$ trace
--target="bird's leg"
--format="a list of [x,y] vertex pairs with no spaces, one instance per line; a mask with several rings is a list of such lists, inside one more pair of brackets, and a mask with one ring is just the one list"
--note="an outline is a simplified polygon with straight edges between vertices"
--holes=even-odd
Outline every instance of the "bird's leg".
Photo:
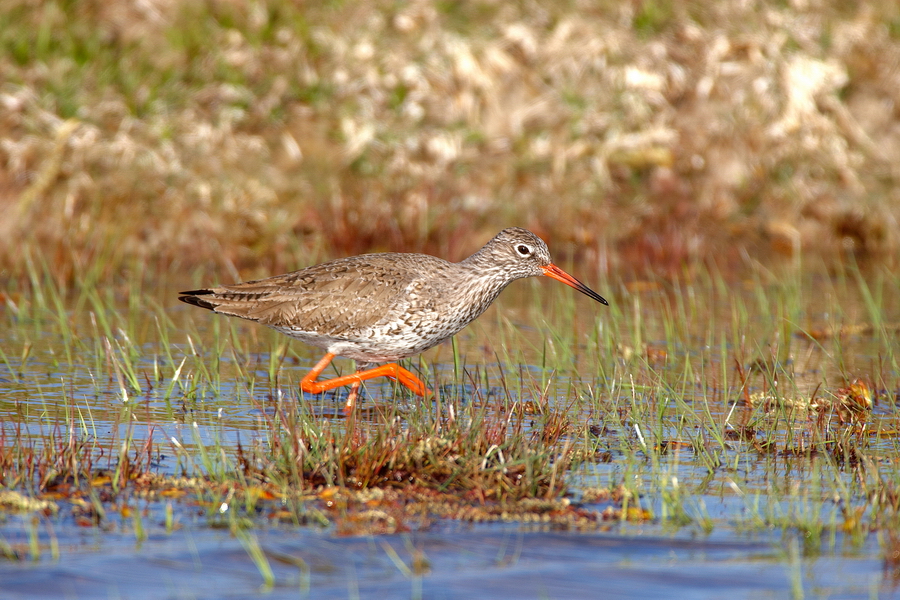
[[351,385],[351,395],[348,399],[348,404],[351,408],[360,384],[366,380],[378,377],[385,376],[398,381],[417,395],[422,396],[432,393],[417,376],[395,362],[360,371],[350,375],[346,375],[320,382],[315,381],[336,355],[328,352],[301,381],[300,387],[304,392],[316,394],[342,386]]
[[300,386],[302,391],[315,394],[325,391],[332,388],[322,386],[329,382],[318,382],[316,381],[319,376],[330,363],[336,355],[327,352],[325,355],[311,370],[301,381]]
[[363,381],[359,380],[351,384],[351,389],[346,402],[343,412],[348,417],[352,414],[355,404],[359,389]]

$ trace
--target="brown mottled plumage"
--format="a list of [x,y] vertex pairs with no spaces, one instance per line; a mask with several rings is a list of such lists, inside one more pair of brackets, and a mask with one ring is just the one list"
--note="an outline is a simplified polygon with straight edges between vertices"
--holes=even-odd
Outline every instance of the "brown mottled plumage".
[[179,300],[223,314],[256,321],[326,351],[326,355],[300,385],[305,392],[317,393],[343,385],[353,385],[346,411],[351,410],[360,381],[381,375],[395,378],[421,396],[429,391],[413,374],[393,363],[320,383],[315,380],[335,355],[352,358],[366,366],[405,358],[423,352],[452,336],[485,311],[507,285],[516,279],[547,274],[606,305],[606,300],[579,281],[552,264],[546,244],[532,232],[519,228],[504,229],[475,254],[456,264],[429,255],[405,253],[368,254],[339,259],[265,279],[181,293]]

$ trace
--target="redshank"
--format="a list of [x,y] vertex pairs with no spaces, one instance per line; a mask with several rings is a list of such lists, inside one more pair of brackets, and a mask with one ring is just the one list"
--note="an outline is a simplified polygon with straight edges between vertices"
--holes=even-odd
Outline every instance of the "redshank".
[[[270,278],[180,293],[179,300],[226,315],[255,321],[327,352],[300,383],[302,391],[315,394],[346,385],[352,386],[344,411],[352,412],[359,385],[364,381],[382,375],[398,381],[419,396],[431,393],[417,376],[394,362],[420,353],[448,339],[483,313],[510,282],[522,278],[543,275],[556,279],[607,306],[606,300],[581,282],[552,263],[546,243],[533,233],[521,228],[509,228],[500,232],[477,252],[457,264],[430,255],[407,253],[376,253],[343,258]],[[316,380],[336,355],[356,360],[357,372],[321,382]]]

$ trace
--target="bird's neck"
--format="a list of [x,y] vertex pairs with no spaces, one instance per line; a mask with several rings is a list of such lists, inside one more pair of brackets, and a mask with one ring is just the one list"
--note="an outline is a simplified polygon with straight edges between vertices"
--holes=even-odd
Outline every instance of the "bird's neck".
[[497,263],[492,256],[489,246],[484,246],[473,254],[462,261],[458,264],[480,271],[498,270]]
[[459,265],[469,271],[471,275],[462,285],[478,298],[477,304],[481,307],[478,314],[489,306],[497,297],[517,277],[511,277],[509,271],[501,267],[487,248],[483,248],[459,263]]

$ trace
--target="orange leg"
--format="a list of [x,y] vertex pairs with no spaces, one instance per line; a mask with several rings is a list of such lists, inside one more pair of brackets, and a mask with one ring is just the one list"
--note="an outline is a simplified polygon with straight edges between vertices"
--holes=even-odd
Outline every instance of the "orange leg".
[[316,380],[336,355],[328,352],[301,381],[300,387],[304,392],[316,394],[342,386],[351,385],[351,392],[344,410],[348,414],[353,406],[358,389],[363,381],[377,377],[385,376],[398,381],[417,395],[422,396],[432,393],[419,378],[396,363],[390,363],[366,370],[320,382]]
[[359,389],[363,381],[357,381],[351,384],[351,389],[346,402],[345,406],[341,411],[348,417],[352,415]]

